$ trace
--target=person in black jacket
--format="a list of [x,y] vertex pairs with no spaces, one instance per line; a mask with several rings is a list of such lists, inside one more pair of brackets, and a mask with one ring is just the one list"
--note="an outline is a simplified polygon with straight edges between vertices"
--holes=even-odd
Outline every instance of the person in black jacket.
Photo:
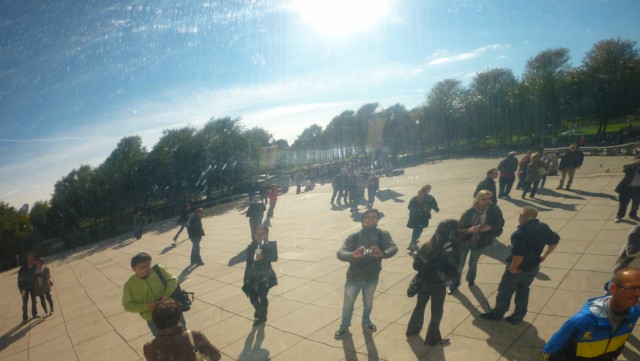
[[250,232],[251,238],[255,233],[255,231],[258,225],[262,224],[263,217],[266,210],[265,204],[260,200],[259,196],[255,196],[251,201],[249,206],[245,214],[249,219],[250,227]]
[[629,202],[632,203],[629,217],[637,221],[640,220],[637,215],[637,213],[640,203],[640,153],[634,157],[634,163],[625,165],[623,168],[624,176],[615,189],[615,192],[619,194],[618,198],[619,206],[615,221],[617,224],[624,218]]
[[574,176],[576,170],[580,168],[583,162],[584,158],[583,152],[578,150],[576,144],[571,144],[568,151],[563,155],[559,165],[559,169],[561,173],[561,178],[558,187],[555,189],[562,189],[565,181],[566,176],[568,173],[569,178],[566,184],[566,189],[569,190],[572,184]]
[[499,207],[491,202],[492,195],[488,190],[483,190],[477,193],[471,208],[464,212],[460,220],[460,225],[465,235],[461,251],[459,267],[459,274],[451,283],[448,291],[449,295],[456,291],[460,284],[462,270],[469,255],[469,267],[466,279],[470,287],[474,287],[477,270],[477,265],[483,249],[491,244],[495,238],[502,234],[504,223],[504,219],[501,211]]
[[511,151],[498,165],[498,169],[500,173],[499,182],[499,187],[498,198],[510,198],[510,192],[516,177],[516,171],[518,168],[518,159],[514,156],[517,154],[515,151]]
[[28,321],[27,307],[29,298],[31,299],[32,307],[31,306],[32,318],[38,318],[37,309],[37,305],[35,292],[34,292],[36,272],[35,257],[35,253],[30,252],[26,254],[26,264],[21,266],[18,272],[18,287],[22,297],[22,311],[23,323]]
[[202,238],[205,234],[203,228],[201,219],[203,216],[203,208],[199,208],[194,211],[194,214],[190,221],[189,220],[188,231],[189,237],[192,243],[191,261],[191,265],[197,265],[204,266],[200,253],[200,243]]
[[179,209],[179,213],[178,224],[180,224],[180,228],[175,235],[173,239],[174,242],[176,242],[180,234],[183,230],[183,229],[187,227],[189,219],[189,213],[191,209],[191,207],[189,203],[185,203],[183,207]]
[[490,312],[481,314],[482,318],[490,320],[500,320],[509,309],[511,298],[515,292],[515,309],[512,315],[505,319],[512,324],[519,324],[527,313],[530,286],[538,272],[541,264],[556,247],[560,239],[559,235],[551,230],[548,225],[537,220],[538,210],[526,205],[521,211],[519,217],[520,224],[511,237],[511,255],[506,259],[507,265],[498,288],[495,308]]
[[407,327],[406,335],[410,337],[419,334],[423,325],[426,304],[431,300],[431,317],[424,343],[428,346],[448,345],[451,341],[442,338],[439,327],[443,314],[443,310],[446,291],[446,281],[455,278],[458,272],[460,244],[460,228],[458,220],[445,220],[439,224],[431,240],[422,246],[414,259],[413,267],[418,273],[418,283],[417,302]]
[[246,248],[246,267],[242,289],[249,299],[255,309],[253,326],[257,326],[266,323],[269,303],[267,296],[270,289],[278,284],[276,275],[270,263],[278,261],[277,244],[268,240],[268,229],[263,225],[257,225],[251,244]]
[[492,203],[497,205],[497,199],[496,186],[495,179],[498,177],[499,173],[498,169],[492,168],[487,171],[485,179],[479,182],[473,195],[475,198],[479,191],[485,190],[491,192],[492,196]]
[[439,213],[437,201],[433,196],[429,194],[432,188],[431,185],[427,184],[421,188],[416,196],[411,199],[408,206],[409,212],[409,219],[406,227],[413,229],[410,243],[407,249],[413,252],[418,250],[417,242],[422,233],[424,228],[428,227],[429,221],[431,217],[431,211],[434,210]]

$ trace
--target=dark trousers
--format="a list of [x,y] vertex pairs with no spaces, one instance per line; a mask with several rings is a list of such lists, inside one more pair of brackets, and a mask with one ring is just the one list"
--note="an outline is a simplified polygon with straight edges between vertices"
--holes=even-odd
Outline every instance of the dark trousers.
[[423,228],[417,227],[419,228],[413,228],[412,235],[410,243],[410,245],[417,245],[417,242],[422,233],[424,228]]
[[45,297],[51,311],[52,313],[54,310],[53,302],[52,297],[50,292],[46,292],[45,294],[39,296],[41,305],[44,311],[44,313],[48,313],[47,305],[45,302]]
[[28,304],[28,300],[31,299],[32,306],[31,309],[32,316],[35,317],[37,316],[37,307],[36,297],[33,291],[34,290],[26,290],[22,296],[22,306],[23,320],[27,320],[28,319],[27,308]]
[[619,202],[619,206],[617,214],[617,218],[624,218],[629,202],[632,203],[630,212],[629,213],[630,216],[637,216],[637,212],[640,204],[640,187],[629,187],[629,190],[626,190],[620,193],[618,198]]
[[268,309],[269,302],[267,298],[268,290],[264,291],[265,292],[250,293],[249,296],[251,304],[254,306],[255,310],[254,314],[254,318],[261,318],[266,320]]
[[187,224],[187,221],[183,221],[185,222],[181,222],[181,224],[180,228],[175,235],[173,239],[175,241],[177,240],[182,231],[186,228]]
[[192,245],[191,258],[190,256],[191,262],[191,264],[203,263],[200,253],[200,242],[202,237],[192,237],[191,239]]
[[540,181],[540,179],[537,180],[525,182],[523,194],[523,198],[525,197],[528,192],[530,192],[530,197],[535,197],[535,196],[537,192]]
[[267,213],[267,218],[272,218],[274,213],[274,209],[276,205],[276,202],[271,202],[270,201],[269,206]]
[[522,320],[525,316],[528,310],[528,303],[530,290],[530,286],[539,270],[539,266],[534,269],[516,274],[510,273],[507,268],[504,273],[498,288],[498,293],[496,297],[496,305],[492,312],[495,316],[502,318],[509,308],[512,296],[515,292],[515,309],[511,317],[515,320]]
[[250,216],[249,221],[250,225],[251,239],[253,239],[253,234],[254,234],[257,227],[261,224],[262,224],[262,217],[257,218],[251,217]]
[[333,202],[336,200],[336,196],[337,198],[338,203],[340,203],[343,196],[343,190],[338,188],[333,188],[333,191],[331,199],[331,203],[335,203]]
[[511,189],[515,180],[515,175],[511,175],[513,176],[501,176],[499,179],[499,188],[498,197],[506,196],[510,194]]
[[424,284],[424,290],[420,290],[417,295],[417,303],[410,318],[407,330],[407,334],[412,334],[419,333],[423,325],[425,309],[428,302],[431,298],[431,316],[425,340],[425,344],[431,346],[437,345],[442,341],[442,337],[439,328],[440,323],[443,316],[443,310],[446,293],[446,287],[444,283],[438,284]]
[[375,200],[375,197],[377,190],[373,189],[368,189],[368,205],[367,203],[368,208],[372,208]]

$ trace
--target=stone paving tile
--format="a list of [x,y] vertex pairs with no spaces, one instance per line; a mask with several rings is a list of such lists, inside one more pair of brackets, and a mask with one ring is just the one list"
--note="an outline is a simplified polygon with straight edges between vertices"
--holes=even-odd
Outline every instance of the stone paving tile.
[[[330,185],[319,185],[310,193],[281,195],[272,223],[271,237],[278,240],[280,260],[273,264],[280,283],[270,291],[269,321],[262,331],[251,327],[253,308],[240,288],[244,274],[243,252],[249,242],[248,221],[241,213],[247,208],[246,200],[207,209],[203,222],[206,234],[201,247],[206,266],[189,268],[190,243],[185,236],[177,243],[171,241],[176,229],[175,219],[148,225],[141,240],[131,239],[130,234],[49,257],[48,261],[55,283],[52,294],[57,308],[54,317],[21,324],[20,298],[10,295],[0,296],[0,360],[143,360],[142,346],[152,338],[146,324],[138,315],[124,312],[121,306],[122,285],[130,275],[130,257],[141,250],[151,253],[155,261],[166,265],[181,279],[185,289],[196,292],[196,300],[191,311],[185,315],[189,327],[202,330],[223,353],[223,360],[374,360],[537,360],[541,347],[565,320],[579,309],[586,299],[603,294],[602,284],[610,277],[611,267],[634,222],[627,219],[618,224],[612,223],[617,207],[613,191],[621,173],[602,173],[601,164],[616,170],[630,160],[623,157],[587,157],[575,180],[573,190],[554,190],[559,178],[551,177],[536,199],[520,199],[520,191],[514,191],[510,200],[498,200],[507,223],[499,242],[486,249],[479,263],[476,286],[471,288],[464,282],[455,294],[446,298],[441,332],[452,339],[452,346],[429,348],[422,346],[425,330],[417,337],[406,339],[404,332],[416,300],[406,297],[406,287],[414,272],[406,249],[412,231],[406,227],[407,203],[421,185],[429,182],[442,211],[435,213],[419,242],[428,241],[440,220],[458,217],[471,203],[471,193],[487,169],[496,165],[497,159],[451,160],[406,169],[405,177],[381,178],[381,192],[375,206],[385,213],[379,227],[390,231],[399,248],[396,257],[385,260],[376,293],[372,318],[379,330],[372,334],[359,327],[363,304],[357,299],[350,336],[342,340],[333,340],[333,334],[339,325],[347,264],[336,259],[336,252],[347,235],[360,228],[359,220],[349,217],[349,210],[329,208]],[[529,311],[523,323],[517,326],[479,319],[495,302],[496,288],[504,270],[510,235],[516,228],[519,208],[530,204],[540,210],[540,218],[560,234],[562,239],[556,251],[546,260],[532,286]],[[621,360],[640,359],[640,327],[630,339]],[[0,284],[8,289],[15,287],[16,269],[0,273]],[[427,304],[425,326],[431,313]]]

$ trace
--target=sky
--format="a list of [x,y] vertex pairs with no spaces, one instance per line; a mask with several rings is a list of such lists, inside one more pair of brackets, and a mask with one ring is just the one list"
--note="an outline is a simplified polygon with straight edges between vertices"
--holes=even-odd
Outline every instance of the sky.
[[494,68],[509,68],[520,78],[527,60],[545,49],[567,47],[576,67],[597,41],[616,38],[640,41],[640,3],[634,0],[299,0],[276,1],[262,0],[89,0],[81,2],[66,0],[0,0],[0,200],[16,207],[51,198],[55,182],[84,163],[96,167],[106,159],[122,137],[139,135],[149,151],[165,130],[189,126],[200,127],[213,118],[241,118],[244,128],[262,127],[278,139],[285,139],[291,144],[303,130],[313,124],[324,126],[345,110],[356,110],[365,103],[378,102],[384,107],[400,103],[409,110],[424,103],[431,86],[450,77],[468,84],[478,72]]

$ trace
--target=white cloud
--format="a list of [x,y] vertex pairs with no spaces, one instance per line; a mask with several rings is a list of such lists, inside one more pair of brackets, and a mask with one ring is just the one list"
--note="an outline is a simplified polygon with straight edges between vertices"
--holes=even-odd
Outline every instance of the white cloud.
[[490,50],[498,50],[502,49],[509,48],[509,45],[497,44],[493,44],[485,46],[472,50],[472,51],[449,56],[446,50],[439,49],[429,58],[433,59],[426,64],[430,66],[446,64],[473,59],[486,52]]

